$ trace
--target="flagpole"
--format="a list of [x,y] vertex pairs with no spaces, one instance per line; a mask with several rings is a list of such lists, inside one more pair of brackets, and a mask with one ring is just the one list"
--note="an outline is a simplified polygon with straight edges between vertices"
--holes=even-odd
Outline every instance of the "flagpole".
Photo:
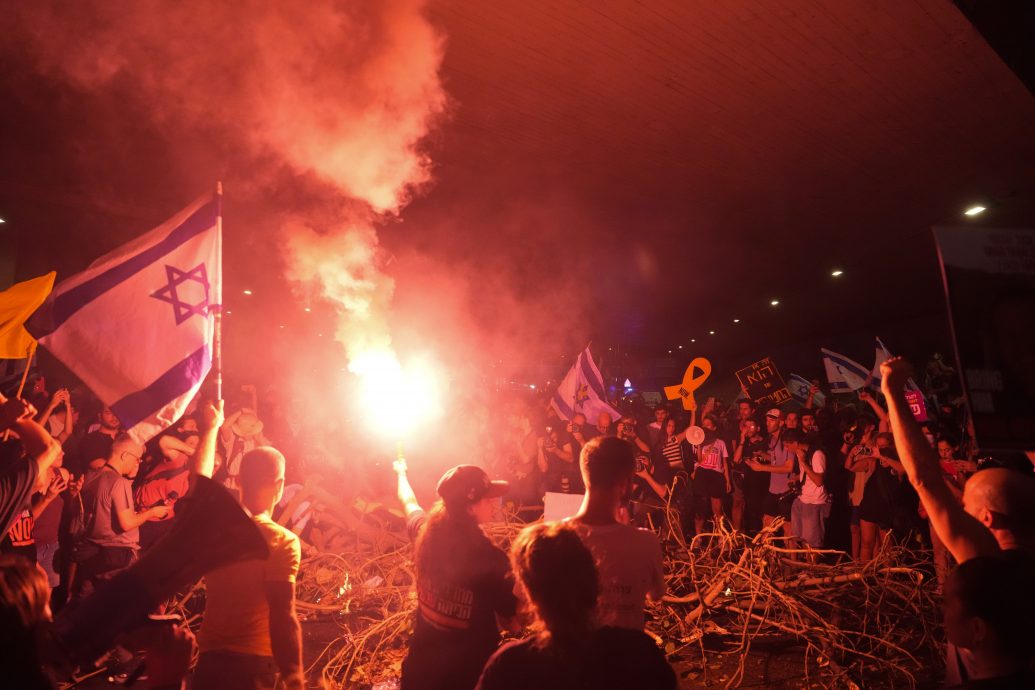
[[[21,399],[26,384],[28,375],[31,368],[32,362],[36,347],[36,343],[34,340],[28,347],[27,352],[26,365],[15,398]],[[10,436],[11,431],[10,429],[6,429],[3,434],[2,439],[3,442],[7,442]]]
[[222,181],[217,181],[216,187],[217,203],[216,232],[216,256],[217,270],[219,278],[216,282],[215,289],[215,308],[213,312],[213,337],[212,372],[214,383],[216,400],[222,399],[222,309],[223,305],[222,282]]
[[26,384],[28,375],[31,368],[32,363],[36,347],[36,343],[34,342],[29,345],[27,352],[26,365],[15,398],[21,398]]

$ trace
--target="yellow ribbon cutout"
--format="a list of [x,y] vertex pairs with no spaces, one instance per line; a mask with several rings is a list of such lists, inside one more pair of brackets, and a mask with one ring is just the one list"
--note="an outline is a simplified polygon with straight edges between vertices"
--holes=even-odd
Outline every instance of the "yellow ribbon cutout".
[[[689,411],[697,409],[697,404],[694,398],[693,391],[700,387],[710,375],[712,368],[710,363],[706,358],[699,357],[693,359],[686,370],[682,383],[677,385],[665,387],[665,394],[670,401],[681,397],[684,409]],[[695,376],[694,369],[699,369],[700,373]]]

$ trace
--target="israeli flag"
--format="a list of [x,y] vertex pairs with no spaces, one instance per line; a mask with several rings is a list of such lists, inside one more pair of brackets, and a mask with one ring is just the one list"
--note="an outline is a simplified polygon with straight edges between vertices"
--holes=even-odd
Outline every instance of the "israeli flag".
[[[789,377],[785,382],[789,392],[797,399],[803,402],[807,401],[809,390],[812,385],[810,381],[799,375],[791,373]],[[823,407],[825,403],[825,395],[821,392],[817,391],[813,398],[813,403],[819,407]]]
[[831,391],[837,393],[852,392],[871,385],[873,381],[871,374],[871,370],[845,356],[821,347],[821,352],[823,356],[823,361]]
[[[876,382],[882,381],[882,375],[880,371],[880,365],[893,356],[883,343],[879,337],[875,337],[876,349],[875,363],[871,375]],[[905,388],[908,391],[913,391],[922,395],[921,389],[911,377],[907,382]]]
[[214,327],[214,308],[221,304],[221,195],[212,193],[201,198],[159,226],[97,260],[84,271],[61,282],[28,327],[39,343],[73,372],[106,404],[138,443],[143,443],[179,419],[211,368]]
[[549,404],[561,418],[570,421],[576,412],[585,414],[589,423],[594,423],[601,413],[607,413],[614,422],[621,418],[621,413],[607,403],[602,376],[594,362],[588,345],[579,355],[576,362],[559,385]]

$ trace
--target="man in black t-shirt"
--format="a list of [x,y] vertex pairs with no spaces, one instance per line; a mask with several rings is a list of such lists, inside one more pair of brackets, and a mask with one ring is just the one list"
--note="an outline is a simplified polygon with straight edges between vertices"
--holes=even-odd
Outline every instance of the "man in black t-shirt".
[[114,440],[120,429],[120,422],[109,407],[104,407],[98,416],[99,428],[86,434],[79,442],[76,448],[75,459],[71,464],[70,469],[75,475],[85,475],[88,470],[92,468],[96,469],[102,466],[110,454]]
[[546,491],[562,493],[581,493],[585,490],[577,460],[576,443],[571,434],[560,428],[548,426],[545,435],[538,440],[538,466],[543,478],[543,487]]

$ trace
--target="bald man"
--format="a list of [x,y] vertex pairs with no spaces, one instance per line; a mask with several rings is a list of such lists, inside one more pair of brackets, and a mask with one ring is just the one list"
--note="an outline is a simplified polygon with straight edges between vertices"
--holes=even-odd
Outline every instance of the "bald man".
[[73,586],[73,598],[78,598],[135,561],[139,546],[139,526],[151,518],[162,519],[168,515],[170,509],[163,505],[152,506],[137,512],[132,495],[132,481],[137,475],[144,449],[125,433],[119,433],[114,438],[110,453],[100,466],[89,470],[81,491],[85,531],[75,546],[74,558],[77,565],[77,572]]
[[964,488],[962,507],[954,498],[941,472],[937,454],[924,435],[911,413],[904,392],[905,384],[912,374],[911,366],[905,360],[895,357],[881,364],[883,390],[888,402],[891,427],[902,463],[928,514],[934,530],[958,563],[980,556],[994,556],[1008,550],[1035,551],[1035,479],[1030,475],[1011,470],[998,468],[979,471],[969,479]]
[[[906,360],[896,357],[881,364],[882,388],[889,405],[889,420],[901,462],[927,513],[934,531],[959,563],[986,556],[1005,556],[1012,559],[1029,560],[1035,555],[1035,479],[1029,474],[1001,468],[986,469],[975,473],[964,486],[962,506],[956,501],[940,469],[938,456],[913,417],[905,397],[905,386],[912,374],[912,369]],[[955,647],[950,641],[947,652],[946,686],[953,686],[980,679],[968,650]],[[1016,592],[1017,597],[1029,597],[1029,592]]]
[[[263,690],[281,687],[287,690],[301,690],[304,685],[301,663],[301,630],[295,614],[295,582],[301,558],[300,540],[294,533],[273,521],[269,515],[283,494],[285,462],[283,455],[273,447],[261,446],[245,453],[241,460],[239,476],[240,500],[266,540],[269,552],[265,559],[238,562],[206,574],[206,606],[198,640],[201,651],[192,686],[193,690]],[[206,433],[200,447],[200,460],[194,463],[194,469],[204,476],[211,474],[212,463],[209,456],[214,446]],[[203,409],[203,421],[213,416],[214,409]]]

